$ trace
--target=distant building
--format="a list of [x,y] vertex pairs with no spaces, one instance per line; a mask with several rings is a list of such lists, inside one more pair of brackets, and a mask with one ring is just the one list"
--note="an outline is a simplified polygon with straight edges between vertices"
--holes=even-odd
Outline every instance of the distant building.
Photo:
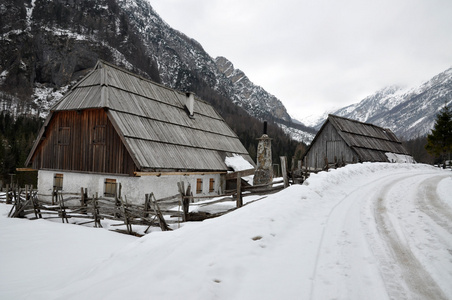
[[144,201],[144,194],[153,192],[157,199],[178,194],[177,182],[191,183],[193,194],[214,195],[225,189],[224,176],[229,169],[224,160],[228,157],[239,157],[253,166],[253,161],[237,136],[210,104],[196,98],[190,93],[183,93],[167,88],[100,60],[93,70],[76,84],[51,110],[28,157],[26,164],[38,170],[38,194],[40,198],[49,198],[54,187],[70,193],[79,193],[81,187],[88,188],[89,195],[97,193],[101,196],[109,197],[114,195],[116,183],[122,183],[122,193],[131,202],[140,203]]
[[327,165],[337,164],[341,165],[360,162],[393,162],[397,161],[414,162],[414,161],[408,152],[391,130],[379,127],[372,124],[364,123],[354,120],[333,115],[329,115],[327,119],[315,137],[308,149],[303,159],[304,166],[312,170],[318,170],[325,169]]

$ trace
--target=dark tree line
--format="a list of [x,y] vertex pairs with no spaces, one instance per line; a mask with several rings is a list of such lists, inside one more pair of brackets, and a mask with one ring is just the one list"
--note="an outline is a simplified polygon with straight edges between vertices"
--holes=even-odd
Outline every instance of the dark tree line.
[[9,173],[15,173],[16,167],[23,167],[34,141],[43,122],[42,118],[21,116],[15,118],[13,115],[4,111],[0,113],[0,177],[7,178]]
[[445,168],[445,161],[451,160],[452,144],[452,112],[450,108],[446,104],[437,115],[435,122],[434,127],[431,132],[427,137],[427,144],[425,148],[430,154],[434,155],[437,160],[436,163],[442,163]]
[[403,141],[403,144],[409,153],[412,155],[416,162],[421,163],[429,164],[433,164],[435,162],[435,158],[431,155],[429,154],[425,148],[425,147],[427,143],[427,137],[425,136],[421,136],[423,137],[418,137],[407,141]]
[[429,135],[416,138],[408,141],[404,141],[403,143],[406,148],[412,155],[417,162],[431,164],[442,164],[447,160],[451,160],[452,144],[452,111],[446,104],[438,114],[437,114],[434,126]]

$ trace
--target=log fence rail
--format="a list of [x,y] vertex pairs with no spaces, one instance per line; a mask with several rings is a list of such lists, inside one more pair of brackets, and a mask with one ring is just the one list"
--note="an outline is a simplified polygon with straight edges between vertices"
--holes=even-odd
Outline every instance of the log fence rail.
[[[194,196],[190,184],[185,189],[184,182],[178,182],[178,194],[171,197],[156,199],[153,193],[146,194],[143,205],[128,203],[126,195],[121,195],[121,184],[117,183],[115,197],[100,197],[96,194],[90,195],[86,188],[80,187],[80,193],[69,193],[56,189],[52,191],[52,199],[51,203],[40,201],[36,190],[31,185],[21,189],[16,185],[6,185],[6,189],[1,189],[0,201],[12,205],[8,216],[32,219],[44,219],[59,218],[64,223],[69,223],[69,219],[74,218],[77,224],[83,225],[93,223],[93,227],[102,227],[101,220],[106,219],[122,222],[118,224],[114,224],[110,226],[125,226],[127,234],[133,234],[132,225],[147,225],[146,234],[151,226],[158,227],[163,231],[171,230],[170,224],[176,224],[182,222],[202,220],[219,216],[234,210],[252,202],[265,198],[269,194],[275,193],[289,186],[289,181],[287,169],[287,163],[284,156],[281,160],[281,166],[283,170],[283,179],[266,184],[252,186],[247,184],[242,178],[252,174],[251,170],[241,171],[227,174],[227,180],[236,180],[236,188],[224,191],[221,195],[209,196]],[[195,212],[190,212],[190,203],[198,202],[203,201],[199,206],[203,207],[224,202],[236,202],[228,209],[217,213]],[[245,204],[243,199],[250,196],[263,196]],[[78,219],[89,219],[82,222]],[[215,199],[211,201],[202,200]]]

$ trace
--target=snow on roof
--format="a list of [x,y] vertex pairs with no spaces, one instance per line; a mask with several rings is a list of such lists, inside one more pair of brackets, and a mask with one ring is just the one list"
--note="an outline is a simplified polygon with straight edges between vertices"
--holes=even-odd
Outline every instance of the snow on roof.
[[416,163],[416,162],[413,157],[408,155],[398,154],[387,152],[385,154],[390,162],[395,163]]
[[244,157],[238,154],[235,154],[231,157],[227,157],[225,158],[225,162],[226,166],[232,168],[235,172],[240,171],[252,169],[254,169],[254,166],[249,163]]

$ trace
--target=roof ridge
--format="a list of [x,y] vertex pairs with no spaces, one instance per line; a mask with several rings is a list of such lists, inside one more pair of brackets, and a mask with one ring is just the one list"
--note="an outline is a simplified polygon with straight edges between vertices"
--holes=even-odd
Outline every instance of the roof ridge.
[[[106,66],[112,68],[136,78],[143,80],[152,84],[171,91],[177,92],[177,93],[185,95],[188,92],[183,92],[179,90],[166,86],[160,83],[156,82],[151,79],[145,77],[128,70],[122,67],[120,67],[109,62],[99,59],[95,67],[95,68],[102,67]],[[202,100],[198,98],[197,100]],[[192,92],[192,93],[196,95],[196,94]]]
[[332,117],[334,118],[332,119],[337,118],[345,120],[356,123],[364,125],[366,125],[378,128],[384,130],[388,130],[392,132],[393,131],[388,128],[385,128],[374,124],[372,123],[363,122],[358,120],[345,117],[331,114],[328,114],[328,118]]

